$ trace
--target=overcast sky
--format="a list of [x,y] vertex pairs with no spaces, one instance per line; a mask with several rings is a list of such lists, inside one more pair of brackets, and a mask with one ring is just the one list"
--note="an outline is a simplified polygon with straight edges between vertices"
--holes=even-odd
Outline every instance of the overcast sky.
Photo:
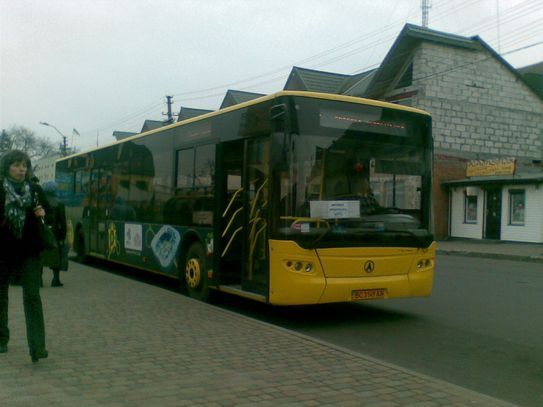
[[[421,24],[420,0],[95,0],[0,0],[0,129],[18,125],[28,127],[38,135],[60,143],[61,137],[53,128],[40,125],[40,120],[52,124],[71,141],[74,127],[81,135],[72,137],[76,148],[83,149],[112,142],[114,130],[139,132],[145,119],[162,120],[166,111],[166,95],[174,95],[174,109],[177,113],[182,106],[217,110],[228,88],[261,93],[271,93],[282,89],[293,66],[347,74],[357,73],[378,66],[405,23]],[[543,0],[430,0],[429,28],[467,36],[478,35],[498,51],[516,68],[543,61]]]

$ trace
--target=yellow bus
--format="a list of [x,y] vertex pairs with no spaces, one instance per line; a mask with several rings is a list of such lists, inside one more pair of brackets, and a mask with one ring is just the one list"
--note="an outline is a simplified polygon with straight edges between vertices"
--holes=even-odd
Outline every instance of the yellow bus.
[[56,178],[73,233],[73,247],[81,260],[92,256],[177,278],[190,297],[205,300],[214,291],[221,291],[276,305],[314,304],[431,295],[436,247],[431,228],[432,135],[430,115],[421,110],[367,99],[319,93],[284,91],[136,135],[109,145],[63,158],[56,163]]

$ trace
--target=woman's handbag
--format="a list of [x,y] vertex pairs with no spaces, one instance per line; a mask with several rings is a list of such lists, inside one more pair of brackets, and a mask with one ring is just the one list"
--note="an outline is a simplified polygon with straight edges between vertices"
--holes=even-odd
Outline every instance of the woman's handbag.
[[58,242],[53,232],[51,227],[46,224],[43,218],[40,218],[41,222],[39,222],[39,231],[40,237],[42,244],[44,250],[49,250],[56,249],[58,252]]
[[61,266],[61,254],[59,248],[52,248],[54,249],[45,250],[41,252],[41,258],[42,266],[51,268],[52,269],[59,270]]

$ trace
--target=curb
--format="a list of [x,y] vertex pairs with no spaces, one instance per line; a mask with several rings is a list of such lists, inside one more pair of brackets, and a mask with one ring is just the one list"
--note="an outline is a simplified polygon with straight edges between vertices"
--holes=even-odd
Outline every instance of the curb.
[[447,255],[456,256],[473,257],[494,259],[507,260],[529,262],[543,262],[543,255],[531,256],[514,255],[510,254],[493,253],[473,252],[472,251],[439,249],[435,252],[440,255]]

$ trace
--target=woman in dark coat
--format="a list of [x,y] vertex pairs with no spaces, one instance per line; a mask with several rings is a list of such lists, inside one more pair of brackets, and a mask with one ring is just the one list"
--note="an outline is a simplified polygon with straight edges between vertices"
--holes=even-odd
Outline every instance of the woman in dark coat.
[[63,286],[60,280],[60,268],[66,254],[65,249],[65,242],[67,231],[65,212],[65,205],[57,198],[57,186],[54,181],[50,181],[43,184],[43,189],[50,207],[50,211],[47,212],[46,221],[51,226],[58,243],[58,262],[55,261],[55,264],[50,264],[46,265],[53,271],[53,278],[51,282],[51,287],[59,287]]
[[30,182],[31,172],[31,162],[26,153],[14,150],[5,154],[0,161],[0,320],[0,353],[6,353],[9,339],[8,318],[8,295],[10,279],[20,276],[22,287],[28,345],[32,361],[36,362],[40,359],[48,356],[45,346],[45,334],[42,304],[39,291],[41,280],[41,267],[40,254],[43,248],[39,233],[40,222],[49,208],[48,203],[41,189],[37,184]]

